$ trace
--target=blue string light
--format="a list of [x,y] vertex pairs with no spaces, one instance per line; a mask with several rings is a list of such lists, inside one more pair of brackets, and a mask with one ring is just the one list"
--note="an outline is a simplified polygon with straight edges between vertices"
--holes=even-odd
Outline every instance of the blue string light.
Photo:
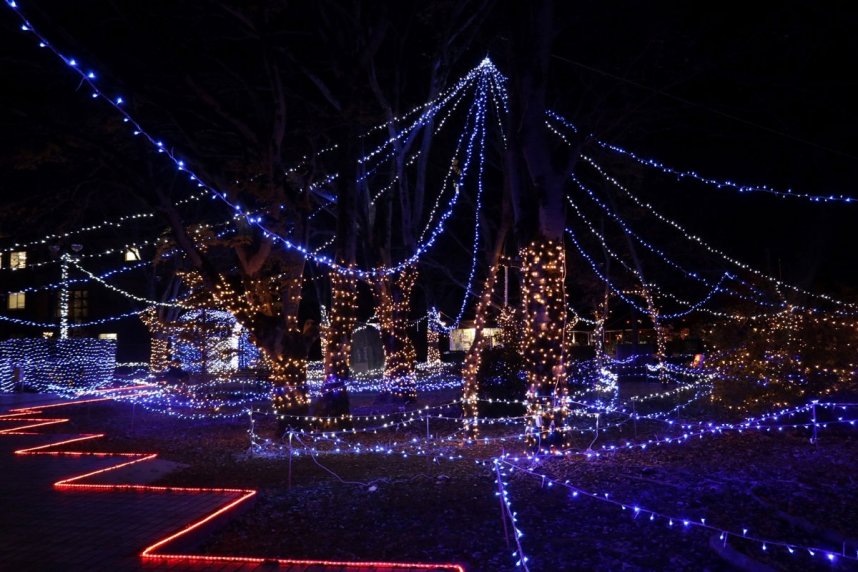
[[[571,178],[578,188],[584,192],[604,212],[621,227],[624,233],[632,238],[651,252],[660,260],[681,273],[688,278],[704,284],[710,288],[714,286],[714,282],[697,272],[687,270],[675,261],[665,252],[644,239],[631,228],[629,224],[610,208],[587,186],[573,173]],[[783,303],[773,303],[765,300],[751,298],[733,290],[725,289],[725,291],[741,299],[763,305],[782,306]],[[760,299],[764,294],[753,286],[729,273],[729,278],[754,291]],[[587,221],[576,205],[572,201],[567,195],[567,199],[582,219],[586,221],[593,232],[604,242],[604,237],[596,232],[591,222]]]
[[858,304],[842,301],[828,295],[811,292],[779,280],[733,258],[722,251],[710,245],[700,237],[686,230],[682,225],[658,212],[651,204],[639,198],[615,178],[610,175],[589,156],[582,155],[582,160],[591,167],[613,186],[618,189],[638,206],[647,210],[661,222],[674,228],[686,239],[698,244],[711,254],[715,255],[737,267],[753,274],[779,287],[788,289],[798,293],[824,300],[830,303],[858,310]]
[[[109,97],[96,85],[94,77],[89,77],[89,73],[82,70],[76,59],[65,55],[48,42],[46,37],[31,25],[17,5],[12,5],[11,0],[6,0],[7,6],[14,9],[28,33],[35,35],[38,40],[61,60],[74,69],[84,83],[91,88],[93,97],[103,100],[122,116],[123,120],[131,125],[134,135],[142,136],[157,152],[162,153],[181,171],[186,172],[190,180],[213,197],[219,199],[240,215],[246,216],[249,223],[256,226],[264,236],[275,241],[285,248],[298,252],[305,258],[352,276],[368,279],[384,275],[392,275],[417,262],[436,242],[452,212],[458,197],[458,189],[448,209],[444,212],[427,240],[416,247],[415,252],[405,259],[394,265],[363,270],[358,268],[341,266],[330,257],[316,254],[308,247],[276,233],[265,226],[260,217],[253,217],[249,211],[229,198],[226,194],[202,179],[186,165],[185,161],[162,141],[145,130],[122,105],[125,100],[120,96]],[[497,73],[496,69],[487,58],[459,81],[454,88],[442,98],[443,103],[449,101],[458,89],[466,85],[479,76]],[[382,150],[404,136],[404,129],[362,159],[368,161],[380,154]],[[438,111],[438,107],[434,103],[413,123],[421,126]],[[464,169],[459,178],[464,179],[467,173]]]
[[[855,203],[858,199],[844,194],[817,195],[806,193],[797,193],[791,189],[780,191],[767,185],[747,185],[728,180],[721,180],[704,176],[694,171],[683,170],[672,167],[652,158],[646,158],[617,145],[593,138],[593,141],[602,148],[625,157],[629,158],[643,166],[657,170],[678,180],[689,179],[719,189],[731,189],[741,193],[766,193],[780,198],[799,199],[817,203],[829,203],[833,202],[848,203]],[[577,134],[578,129],[569,121],[557,113],[549,110],[546,115]]]
[[484,76],[480,81],[477,98],[480,103],[477,112],[478,117],[476,130],[479,130],[479,160],[477,180],[477,189],[475,209],[474,237],[471,255],[471,264],[461,305],[454,323],[457,327],[460,323],[468,303],[473,295],[472,291],[474,278],[478,264],[478,255],[480,239],[480,217],[482,209],[483,179],[485,156],[486,125],[487,89],[487,80]]

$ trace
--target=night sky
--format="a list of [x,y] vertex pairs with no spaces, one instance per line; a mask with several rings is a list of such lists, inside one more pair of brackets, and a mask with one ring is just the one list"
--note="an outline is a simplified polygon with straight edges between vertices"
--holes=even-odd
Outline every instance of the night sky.
[[[716,178],[822,195],[840,194],[858,197],[858,116],[853,103],[858,100],[858,42],[854,36],[858,17],[839,3],[797,2],[767,3],[738,10],[715,4],[558,2],[557,29],[552,61],[550,106],[603,139],[674,166]],[[350,87],[335,84],[336,70],[348,57],[321,32],[320,20],[342,16],[336,2],[144,2],[23,0],[20,4],[32,21],[62,49],[99,71],[101,85],[127,96],[137,115],[152,126],[181,125],[166,132],[179,146],[206,131],[206,117],[195,114],[194,95],[183,78],[190,77],[205,85],[255,81],[252,52],[242,30],[229,16],[230,5],[272,8],[268,41],[283,47],[284,62],[310,67],[342,91]],[[64,147],[67,133],[113,138],[110,111],[89,96],[72,74],[21,30],[19,22],[5,5],[0,14],[0,68],[4,77],[0,98],[0,226],[0,232],[18,240],[137,210],[143,205],[125,195],[116,172]],[[824,205],[673,182],[670,178],[646,175],[640,193],[665,212],[737,258],[802,286],[845,295],[855,292],[858,262],[853,235],[858,205]],[[378,57],[381,83],[402,82],[401,110],[423,102],[434,30],[444,22],[452,4],[443,2],[366,3],[367,19],[383,12],[404,40],[383,42]],[[319,92],[295,71],[283,80],[296,109],[290,125],[296,158],[308,150],[307,129],[335,140],[338,126],[320,101]],[[510,26],[503,2],[488,3],[477,37],[454,63],[451,80],[465,73],[488,54],[504,72]],[[364,122],[383,117],[364,89],[350,91]],[[187,149],[190,160],[216,162],[220,151],[208,144],[213,134],[196,141],[200,156]],[[643,217],[640,224],[667,248],[678,240]],[[246,110],[248,121],[258,120],[254,107],[236,88],[231,110]],[[47,166],[25,161],[35,149],[53,158]],[[131,144],[123,150],[137,161],[144,160]],[[25,208],[27,227],[16,209]],[[347,44],[350,29],[340,30]]]

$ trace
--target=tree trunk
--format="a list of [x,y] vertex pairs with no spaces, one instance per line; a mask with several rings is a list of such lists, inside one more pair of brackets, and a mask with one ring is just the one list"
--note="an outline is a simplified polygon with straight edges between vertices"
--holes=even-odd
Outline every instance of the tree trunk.
[[500,217],[497,230],[494,237],[494,244],[492,249],[488,254],[488,271],[481,296],[475,311],[475,333],[474,340],[465,359],[463,370],[463,416],[465,420],[465,427],[474,437],[478,430],[478,399],[479,389],[478,376],[482,360],[482,354],[489,340],[484,335],[484,329],[486,325],[486,319],[491,306],[494,291],[497,281],[505,242],[512,224],[512,217],[509,191],[510,185],[508,179],[502,199]]
[[346,384],[350,377],[350,361],[352,342],[352,333],[357,323],[357,281],[355,277],[332,269],[330,273],[331,289],[331,306],[330,321],[326,333],[326,350],[323,355],[325,377],[322,388],[322,395],[314,407],[314,416],[325,417],[346,416],[349,412],[349,401]]
[[559,432],[567,406],[564,399],[568,393],[566,382],[564,342],[566,319],[565,273],[565,249],[564,244],[545,239],[535,241],[521,250],[520,256],[522,265],[522,311],[524,338],[523,356],[527,374],[527,412],[529,417],[527,432],[530,444],[537,444],[541,447],[558,444],[563,436]]
[[170,358],[169,340],[159,331],[150,331],[150,371],[153,373],[162,373],[168,369]]
[[309,348],[318,336],[318,327],[309,319],[303,326],[299,326],[298,311],[300,304],[304,262],[298,254],[284,254],[283,272],[279,276],[278,288],[271,288],[266,280],[248,279],[242,282],[242,295],[238,294],[233,286],[222,276],[212,291],[214,299],[230,311],[242,325],[247,328],[252,340],[266,355],[271,370],[270,379],[273,385],[272,402],[278,418],[278,433],[282,434],[287,427],[300,426],[308,412],[309,401],[306,384],[307,358]]
[[651,288],[647,284],[642,284],[641,289],[643,297],[647,305],[647,310],[653,325],[654,332],[656,339],[656,358],[659,374],[659,379],[663,384],[668,381],[667,374],[667,370],[664,368],[667,350],[666,334],[660,322],[658,309],[655,303]]
[[382,398],[406,403],[415,401],[417,395],[414,374],[416,362],[416,353],[412,342],[408,334],[407,328],[412,290],[417,278],[418,272],[415,266],[411,265],[403,269],[398,276],[382,276],[376,283],[376,291],[378,298],[377,316],[379,320],[385,359],[384,372],[385,385],[382,394]]
[[510,96],[511,125],[516,126],[509,137],[511,153],[507,155],[511,171],[519,173],[512,186],[517,237],[523,246],[519,253],[522,271],[522,321],[523,354],[528,380],[528,440],[530,445],[552,445],[561,441],[560,426],[565,416],[565,397],[568,393],[565,372],[564,340],[566,319],[565,270],[565,249],[563,240],[565,229],[564,188],[578,153],[578,147],[553,146],[545,125],[548,72],[553,26],[553,3],[549,0],[534,0],[533,2],[513,4],[517,23],[511,32],[512,90]]
[[300,334],[292,332],[284,336],[282,351],[273,356],[269,354],[271,371],[269,377],[273,385],[272,396],[272,402],[279,419],[278,425],[282,428],[300,426],[300,419],[295,418],[307,415],[309,402],[307,395],[306,381],[307,363],[303,341]]
[[475,311],[475,334],[473,342],[466,356],[462,370],[463,382],[463,414],[466,430],[473,436],[478,432],[478,394],[479,390],[478,375],[482,361],[482,354],[487,345],[489,339],[484,336],[486,317],[490,307],[497,278],[499,267],[496,260],[489,270],[483,286],[483,290],[478,304]]
[[441,364],[441,355],[439,346],[440,338],[440,333],[430,325],[431,326],[427,326],[427,363],[433,365]]

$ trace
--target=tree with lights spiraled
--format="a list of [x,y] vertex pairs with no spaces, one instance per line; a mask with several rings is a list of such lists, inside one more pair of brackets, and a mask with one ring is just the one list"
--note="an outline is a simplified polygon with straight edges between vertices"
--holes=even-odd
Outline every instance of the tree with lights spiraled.
[[511,28],[510,57],[510,145],[506,156],[521,269],[522,350],[527,376],[528,439],[531,446],[559,436],[566,406],[564,398],[567,394],[564,342],[567,308],[565,280],[567,271],[564,240],[565,220],[564,200],[566,185],[578,155],[578,148],[553,142],[545,125],[548,70],[553,23],[551,2],[543,0],[516,6],[516,24]]

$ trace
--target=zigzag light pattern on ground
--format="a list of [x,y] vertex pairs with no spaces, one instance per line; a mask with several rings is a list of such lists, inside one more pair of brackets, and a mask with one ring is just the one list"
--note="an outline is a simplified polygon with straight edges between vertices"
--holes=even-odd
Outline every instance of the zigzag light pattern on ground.
[[[430,570],[438,572],[466,572],[460,564],[449,564],[357,561],[345,561],[258,557],[246,556],[191,554],[159,552],[171,543],[238,507],[256,495],[258,491],[251,489],[155,486],[130,483],[108,484],[83,482],[93,477],[156,458],[158,453],[128,452],[69,451],[57,449],[70,444],[102,438],[104,433],[82,435],[14,451],[16,455],[31,455],[117,457],[119,462],[108,467],[63,479],[54,483],[54,488],[60,490],[81,490],[111,492],[120,491],[133,491],[145,493],[192,493],[223,494],[227,496],[225,504],[206,516],[190,523],[144,548],[139,555],[145,561],[210,563],[261,564],[276,564],[280,566],[325,566],[368,571],[373,568],[420,570]],[[110,397],[104,397],[14,409],[0,416],[0,422],[21,422],[15,426],[0,430],[0,435],[31,435],[38,434],[34,429],[68,422],[70,418],[43,416],[45,410],[81,404],[111,401]]]

